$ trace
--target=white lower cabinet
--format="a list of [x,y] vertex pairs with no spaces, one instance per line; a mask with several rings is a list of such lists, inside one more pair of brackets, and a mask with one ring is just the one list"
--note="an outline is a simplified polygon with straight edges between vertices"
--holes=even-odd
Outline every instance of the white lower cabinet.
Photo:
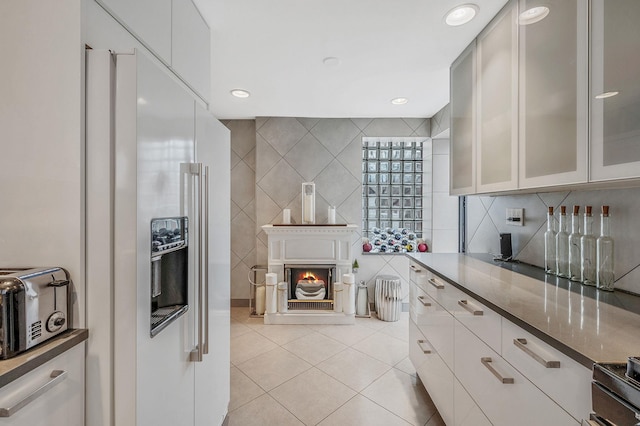
[[416,264],[411,264],[410,293],[409,349],[411,362],[447,425],[551,425],[555,426],[578,425],[581,418],[588,418],[591,404],[590,386],[591,371],[476,300],[455,286]]
[[479,407],[460,383],[455,377],[454,380],[454,426],[491,426],[491,423]]
[[424,337],[425,336],[448,367],[449,369],[453,370],[454,347],[454,333],[453,335],[454,320],[453,316],[444,308],[420,289],[416,288],[413,300],[415,305],[411,304],[415,314],[412,318]]
[[506,319],[502,319],[503,345],[502,356],[521,373],[552,399],[557,402],[578,421],[584,418],[588,418],[591,411],[591,381],[592,371],[565,355]]
[[498,426],[527,425],[575,425],[580,424],[558,405],[529,381],[499,355],[461,324],[456,321],[455,328],[455,361],[454,368],[455,374],[487,416],[491,423]]
[[420,331],[412,320],[410,321],[409,342],[409,353],[410,359],[413,364],[420,379],[428,391],[430,396],[442,418],[446,424],[453,424],[453,412],[454,408],[453,387],[454,376],[437,352],[434,347]]
[[[26,401],[31,401],[17,410],[8,417],[0,417],[0,426],[84,426],[84,344],[79,344],[72,348],[10,383],[0,389],[0,408],[8,409],[22,405]],[[39,395],[33,399],[31,395]]]

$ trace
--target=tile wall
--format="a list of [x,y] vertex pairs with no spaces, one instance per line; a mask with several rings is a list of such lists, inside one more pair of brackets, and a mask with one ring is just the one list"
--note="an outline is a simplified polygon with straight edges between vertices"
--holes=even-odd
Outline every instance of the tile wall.
[[[585,205],[592,205],[594,209],[594,232],[600,232],[600,206],[609,205],[611,209],[612,236],[615,242],[615,265],[616,287],[635,293],[640,295],[640,188],[623,189],[540,193],[533,194],[500,196],[493,197],[471,196],[467,197],[467,253],[500,253],[499,233],[511,232],[514,257],[521,261],[540,266],[544,266],[544,233],[546,229],[546,215],[548,206],[553,206],[555,211],[559,211],[559,205],[566,205],[569,212],[572,205],[580,205],[583,214]],[[505,208],[524,208],[525,225],[521,227],[507,226],[505,222]]]
[[[328,205],[336,206],[336,221],[361,225],[361,139],[365,136],[397,136],[430,137],[430,119],[418,118],[363,118],[343,119],[319,118],[265,117],[254,120],[233,120],[226,123],[231,130],[232,158],[232,284],[231,299],[245,299],[249,298],[248,271],[253,264],[267,264],[267,237],[260,227],[264,224],[281,222],[282,209],[290,207],[292,220],[299,222],[301,213],[301,183],[313,181],[316,185],[316,222],[326,223]],[[377,274],[399,275],[406,282],[408,278],[408,261],[403,255],[362,255],[359,231],[352,246],[360,267],[356,280],[365,280],[371,285]],[[250,121],[255,124],[255,132],[250,134]]]
[[255,205],[256,134],[255,127],[255,120],[232,120],[223,122],[231,131],[231,241],[230,245],[231,253],[231,299],[240,298],[247,299],[249,292],[247,277],[250,268],[256,264],[255,235],[256,220]]

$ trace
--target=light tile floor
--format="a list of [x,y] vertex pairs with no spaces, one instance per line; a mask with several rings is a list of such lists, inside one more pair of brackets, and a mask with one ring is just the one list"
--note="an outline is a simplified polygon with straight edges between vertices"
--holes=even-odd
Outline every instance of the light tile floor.
[[402,313],[398,322],[386,322],[373,318],[356,318],[356,325],[264,325],[262,319],[250,318],[248,308],[231,308],[231,395],[229,419],[232,426],[270,425],[277,426],[295,425],[348,426],[370,425],[391,426],[397,425],[440,426],[444,424],[429,396],[417,377],[408,356],[408,313]]

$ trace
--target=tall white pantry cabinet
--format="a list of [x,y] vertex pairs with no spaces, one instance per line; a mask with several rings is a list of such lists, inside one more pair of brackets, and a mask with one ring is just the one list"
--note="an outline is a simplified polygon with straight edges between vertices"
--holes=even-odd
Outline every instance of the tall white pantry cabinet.
[[[95,291],[99,283],[86,283],[85,210],[84,118],[85,46],[118,50],[137,48],[156,55],[154,61],[165,69],[204,109],[209,95],[209,39],[201,36],[208,29],[191,0],[152,2],[153,14],[142,8],[142,20],[154,17],[160,4],[167,5],[174,25],[163,27],[172,50],[167,58],[148,48],[144,33],[131,25],[123,25],[94,0],[58,0],[52,3],[33,0],[7,0],[0,3],[0,51],[9,59],[4,65],[0,80],[0,136],[2,140],[2,166],[0,170],[0,195],[5,200],[0,217],[0,258],[3,265],[28,266],[58,265],[67,269],[72,277],[75,301],[72,328],[89,328],[89,348],[96,342],[87,318],[86,305],[87,293]],[[111,425],[113,420],[101,399],[87,391],[84,403],[71,421],[64,424]],[[87,389],[109,378],[97,376],[88,366],[101,362],[95,354],[78,358],[75,349],[73,366],[84,375],[87,361]],[[226,407],[229,397],[229,378],[227,374],[219,377],[220,382],[211,398],[215,403]],[[201,41],[184,50],[177,25],[189,26],[187,32],[197,33]],[[216,178],[228,183],[230,171],[222,162]],[[74,380],[75,392],[85,396],[85,380]],[[228,217],[222,200],[219,226],[228,226]],[[217,342],[222,352],[229,351],[228,337]],[[47,418],[44,410],[35,408],[39,418]],[[84,354],[86,343],[76,347]],[[228,156],[228,146],[219,153]],[[143,2],[123,2],[138,5]],[[187,23],[195,18],[196,24]]]

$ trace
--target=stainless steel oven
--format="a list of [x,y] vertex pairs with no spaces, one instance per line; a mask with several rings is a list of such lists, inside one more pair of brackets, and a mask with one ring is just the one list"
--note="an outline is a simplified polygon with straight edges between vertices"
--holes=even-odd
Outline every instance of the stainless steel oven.
[[637,358],[631,357],[628,364],[596,363],[593,368],[592,401],[593,412],[589,424],[604,426],[627,426],[640,425],[640,381],[639,383],[640,373],[637,368]]

